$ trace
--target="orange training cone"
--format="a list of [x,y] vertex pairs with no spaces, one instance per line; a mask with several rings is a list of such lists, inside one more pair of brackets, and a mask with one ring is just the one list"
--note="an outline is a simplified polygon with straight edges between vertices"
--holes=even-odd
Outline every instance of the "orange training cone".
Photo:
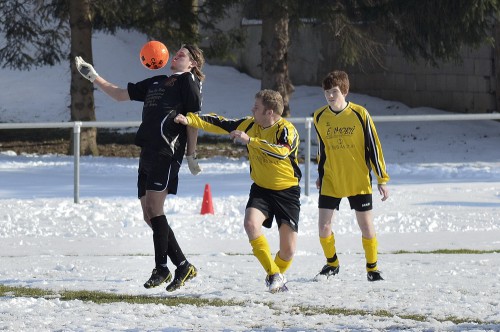
[[201,211],[201,215],[208,214],[214,214],[214,210],[213,208],[211,191],[210,186],[211,185],[207,184],[205,186],[202,204]]

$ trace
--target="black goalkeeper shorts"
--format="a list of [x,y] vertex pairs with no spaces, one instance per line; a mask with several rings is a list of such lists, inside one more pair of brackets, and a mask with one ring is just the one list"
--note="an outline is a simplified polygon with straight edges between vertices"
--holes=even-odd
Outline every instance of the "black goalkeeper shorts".
[[154,191],[161,192],[167,189],[169,194],[176,194],[178,186],[178,176],[180,165],[178,161],[167,155],[159,153],[155,151],[142,148],[139,163],[137,187],[138,189],[138,198],[143,197],[146,193],[146,191]]

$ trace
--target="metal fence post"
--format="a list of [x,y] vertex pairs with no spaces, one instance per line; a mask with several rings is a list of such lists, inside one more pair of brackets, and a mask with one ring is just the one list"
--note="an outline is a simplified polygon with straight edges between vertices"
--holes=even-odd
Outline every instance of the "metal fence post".
[[80,138],[81,128],[82,122],[74,122],[73,133],[73,138],[74,168],[74,203],[79,203],[79,195],[80,173]]

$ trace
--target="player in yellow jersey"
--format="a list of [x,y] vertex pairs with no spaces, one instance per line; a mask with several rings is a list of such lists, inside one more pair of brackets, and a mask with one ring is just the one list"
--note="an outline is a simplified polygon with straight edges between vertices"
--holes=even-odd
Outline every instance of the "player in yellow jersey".
[[[244,227],[249,239],[253,252],[266,272],[266,283],[272,293],[283,291],[287,290],[284,273],[291,265],[296,248],[300,206],[300,190],[299,183],[301,176],[301,172],[298,166],[297,153],[300,140],[296,128],[289,122],[282,117],[283,109],[283,99],[278,92],[271,90],[260,90],[255,97],[255,103],[252,109],[252,116],[234,120],[224,118],[215,114],[201,115],[189,112],[185,117],[181,114],[174,118],[176,122],[195,127],[215,134],[229,134],[230,138],[239,143],[246,144],[250,163],[250,174],[253,181],[245,212]],[[273,258],[266,238],[262,231],[262,226],[270,228],[274,219],[276,219],[279,231],[280,241],[279,250]]]
[[390,195],[386,184],[389,180],[380,142],[373,122],[367,110],[359,105],[345,100],[349,90],[349,81],[347,73],[340,71],[333,71],[326,76],[322,83],[325,97],[328,104],[316,110],[313,117],[318,139],[318,177],[316,184],[319,191],[319,218],[318,223],[320,242],[326,258],[326,264],[314,279],[318,280],[331,277],[339,273],[340,266],[336,251],[334,234],[332,230],[332,221],[334,217],[334,211],[339,209],[339,205],[342,198],[347,197],[351,208],[355,210],[356,218],[362,234],[362,243],[365,254],[367,277],[369,281],[383,280],[377,265],[377,241],[372,212],[372,182],[371,171],[376,175],[378,190],[384,202]]

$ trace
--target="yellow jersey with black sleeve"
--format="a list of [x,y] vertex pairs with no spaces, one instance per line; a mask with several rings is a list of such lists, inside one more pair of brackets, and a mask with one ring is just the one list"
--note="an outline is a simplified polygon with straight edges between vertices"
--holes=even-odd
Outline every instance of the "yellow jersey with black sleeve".
[[199,129],[212,133],[219,134],[227,134],[234,130],[240,130],[246,132],[250,139],[247,145],[248,154],[250,165],[250,175],[252,180],[259,186],[267,189],[276,190],[282,190],[298,185],[301,177],[301,172],[298,166],[297,156],[299,143],[300,142],[298,133],[294,125],[282,118],[273,125],[264,129],[256,123],[253,117],[248,117],[234,120],[225,118],[216,114],[200,115],[192,113],[187,113],[188,124]]
[[316,110],[313,115],[314,124],[318,139],[318,173],[320,181],[320,194],[333,197],[339,198],[372,193],[372,183],[371,170],[376,175],[378,184],[385,184],[390,179],[387,173],[381,144],[371,117],[365,108],[349,101],[347,105],[342,111],[336,113],[327,105]]

